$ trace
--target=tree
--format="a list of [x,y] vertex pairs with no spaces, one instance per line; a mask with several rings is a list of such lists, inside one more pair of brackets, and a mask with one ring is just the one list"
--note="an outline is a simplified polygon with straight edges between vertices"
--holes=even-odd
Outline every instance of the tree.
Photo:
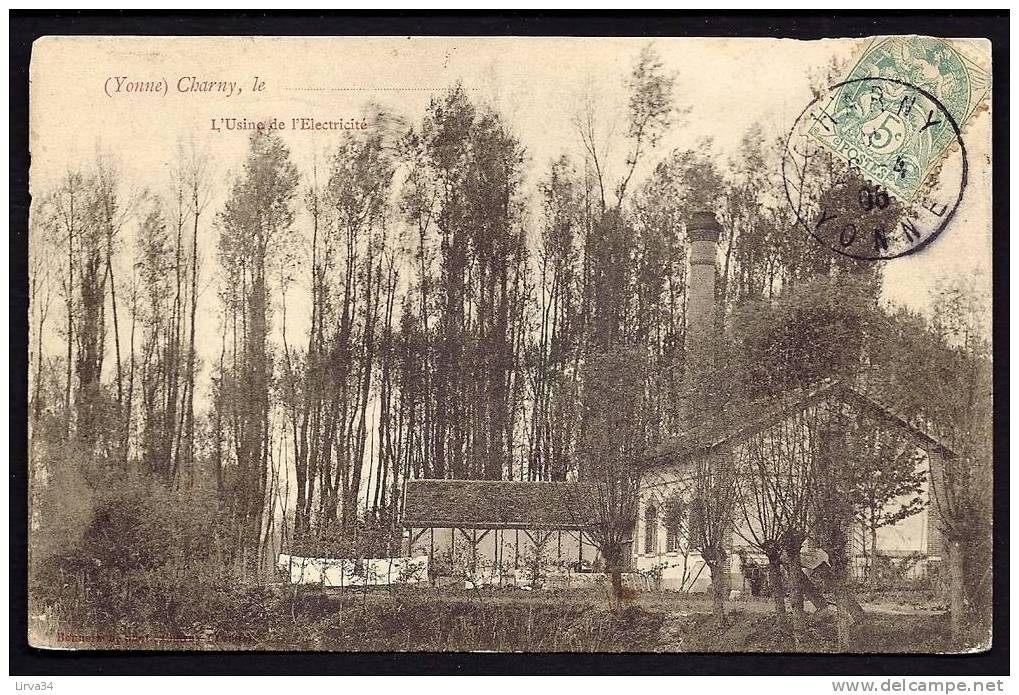
[[251,136],[243,173],[235,180],[224,208],[220,214],[219,262],[223,273],[223,299],[229,339],[231,364],[220,371],[215,407],[222,412],[227,439],[219,446],[229,446],[227,457],[234,464],[227,485],[236,541],[236,556],[242,568],[258,567],[261,533],[264,520],[266,484],[272,445],[270,422],[270,393],[273,371],[269,340],[271,313],[270,263],[276,258],[280,243],[289,233],[294,220],[293,201],[298,183],[298,172],[289,159],[289,151],[277,134],[258,131]]
[[[382,302],[383,273],[390,242],[387,233],[389,193],[394,169],[392,157],[379,133],[362,139],[348,139],[334,152],[323,202],[331,218],[324,263],[334,259],[342,278],[333,287],[323,274],[325,296],[320,298],[317,320],[333,324],[325,350],[309,349],[309,355],[321,361],[311,378],[326,380],[325,396],[328,407],[319,453],[320,524],[326,525],[337,519],[345,533],[355,528],[369,429],[369,410],[376,366]],[[306,388],[312,391],[322,386],[309,383]]]
[[146,470],[161,477],[167,482],[172,482],[173,474],[172,445],[176,435],[175,418],[168,418],[169,402],[174,392],[171,382],[179,377],[173,366],[175,321],[171,313],[173,306],[173,280],[175,273],[175,255],[170,233],[160,202],[151,198],[143,211],[137,239],[136,264],[142,289],[140,305],[137,310],[141,320],[141,373],[140,377],[142,430],[140,446],[141,460]]
[[198,357],[196,347],[197,306],[198,292],[199,262],[198,242],[201,217],[209,203],[208,160],[205,154],[198,151],[192,142],[184,160],[183,176],[192,220],[192,234],[190,256],[190,285],[187,292],[190,299],[185,374],[185,391],[183,413],[183,430],[181,435],[184,451],[184,463],[191,483],[195,472],[196,442],[195,408],[196,374],[198,367]]
[[840,650],[844,651],[850,649],[851,625],[862,616],[862,610],[849,591],[848,584],[852,555],[852,524],[857,512],[851,491],[855,486],[853,482],[853,468],[843,465],[850,457],[846,444],[850,427],[860,421],[840,406],[829,408],[827,421],[822,423],[817,433],[816,486],[811,512],[811,536],[828,557],[829,567],[829,589],[834,593],[837,611],[837,637]]
[[111,164],[101,161],[85,180],[84,223],[79,235],[78,256],[78,278],[79,310],[75,367],[78,383],[76,402],[76,432],[86,448],[96,456],[97,462],[108,454],[109,435],[113,433],[114,420],[108,419],[110,404],[100,382],[106,355],[107,321],[106,315],[107,293],[113,286],[110,276],[110,261],[122,220],[118,208],[116,173]]
[[750,400],[775,395],[830,379],[853,379],[862,369],[884,324],[877,302],[878,289],[868,276],[845,275],[831,278],[817,278],[780,294],[774,301],[747,302],[733,312],[731,319],[730,366],[735,377],[720,381],[730,400],[738,396]]
[[423,471],[435,477],[477,477],[494,479],[513,474],[513,439],[518,423],[523,380],[519,379],[525,298],[529,289],[526,247],[519,194],[524,151],[496,112],[475,106],[460,85],[431,100],[422,125],[403,139],[403,154],[408,170],[400,206],[414,233],[413,254],[417,268],[416,307],[423,353],[420,422]]
[[738,472],[732,450],[717,454],[699,455],[694,462],[694,476],[691,519],[690,543],[701,555],[711,574],[713,615],[716,621],[721,622],[725,619],[725,602],[729,588],[729,563],[731,555],[731,537],[736,511],[737,478]]
[[543,234],[536,252],[537,272],[537,291],[533,309],[537,314],[528,351],[527,363],[532,410],[528,444],[527,475],[529,479],[564,480],[568,472],[575,471],[574,452],[577,422],[576,396],[578,389],[577,362],[580,356],[581,338],[579,249],[583,223],[582,194],[569,160],[563,157],[552,163],[548,176],[538,187],[542,197]]
[[648,44],[642,50],[626,84],[630,94],[628,106],[629,119],[627,136],[630,142],[630,150],[626,158],[625,172],[616,189],[617,205],[621,205],[635,170],[646,150],[654,149],[662,136],[673,123],[672,118],[676,111],[674,102],[675,76],[663,73],[664,65],[652,45]]
[[60,293],[64,301],[66,325],[64,329],[64,337],[66,349],[64,357],[65,377],[63,396],[63,405],[65,424],[65,438],[70,439],[74,420],[72,409],[72,383],[73,353],[76,337],[76,292],[77,288],[76,271],[78,267],[76,249],[85,224],[84,217],[84,181],[81,172],[71,171],[64,178],[59,186],[44,199],[39,214],[46,220],[45,224],[52,232],[56,246],[66,247],[66,264],[61,263]]
[[891,317],[883,332],[886,339],[875,344],[873,362],[887,393],[896,397],[893,405],[898,412],[912,413],[918,424],[935,432],[951,451],[933,447],[927,451],[931,459],[930,505],[939,520],[944,546],[952,635],[958,645],[986,645],[990,626],[993,462],[993,386],[990,330],[988,324],[990,297],[982,278],[975,274],[957,281],[943,282],[933,291],[931,311],[927,317],[901,310]]
[[[810,404],[810,393],[822,386],[840,380],[852,381],[862,368],[884,321],[876,305],[872,277],[819,278],[787,288],[771,302],[747,302],[733,313],[728,348],[721,352],[720,368],[727,378],[714,377],[718,398],[734,413],[746,413],[748,408],[760,407],[781,410],[806,398],[807,405],[781,417],[780,423],[754,435],[736,451],[749,476],[739,479],[740,501],[747,527],[741,534],[768,557],[773,581],[782,581],[782,563],[788,564],[794,616],[799,628],[803,620],[803,587],[799,561],[802,544],[811,536],[829,556],[840,619],[840,637],[848,644],[848,625],[861,614],[845,587],[851,556],[846,545],[851,524],[862,506],[859,471],[850,452],[860,457],[863,451],[850,449],[848,440],[832,441],[841,427],[830,425],[830,406],[825,402]],[[846,423],[860,422],[864,431],[875,432],[873,420],[850,420]],[[776,598],[776,611],[784,612],[784,602]]]
[[582,404],[581,429],[578,447],[579,474],[571,508],[590,510],[595,521],[590,536],[601,552],[612,584],[611,604],[614,609],[621,609],[624,596],[622,574],[628,563],[639,502],[644,454],[654,445],[654,416],[650,411],[646,388],[646,374],[643,367],[645,357],[639,349],[618,347],[591,358],[585,363],[581,400]]
[[754,433],[734,448],[740,473],[736,485],[738,504],[742,512],[744,523],[737,526],[736,532],[768,558],[772,594],[780,627],[787,627],[783,565],[788,563],[793,612],[797,630],[802,629],[803,603],[800,567],[800,548],[807,535],[807,526],[816,474],[812,434],[816,432],[817,408],[807,407],[795,411],[762,431]]
[[872,583],[876,581],[878,546],[877,536],[879,529],[899,522],[922,511],[926,506],[923,492],[928,473],[920,467],[924,459],[923,453],[918,450],[917,443],[903,431],[886,427],[852,428],[847,452],[851,458],[844,463],[854,469],[852,496],[858,519],[868,535],[869,547],[868,578]]

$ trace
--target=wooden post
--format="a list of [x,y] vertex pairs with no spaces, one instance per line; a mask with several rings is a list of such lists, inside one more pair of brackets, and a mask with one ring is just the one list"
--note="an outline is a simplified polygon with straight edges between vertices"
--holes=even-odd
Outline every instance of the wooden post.
[[434,585],[434,528],[429,528],[430,534],[428,574],[429,575],[430,583]]
[[503,578],[502,557],[501,553],[502,549],[501,542],[501,538],[499,529],[496,529],[494,534],[495,550],[495,558],[496,570],[499,575],[499,585],[502,586],[503,582]]

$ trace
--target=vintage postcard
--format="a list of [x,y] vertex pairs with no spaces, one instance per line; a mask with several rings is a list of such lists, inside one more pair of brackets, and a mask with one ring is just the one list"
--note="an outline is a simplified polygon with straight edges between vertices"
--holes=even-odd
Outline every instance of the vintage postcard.
[[992,642],[991,48],[987,39],[896,35],[853,39],[442,37],[43,37],[33,46],[30,77],[29,642],[46,649],[345,651],[962,653],[987,650]]

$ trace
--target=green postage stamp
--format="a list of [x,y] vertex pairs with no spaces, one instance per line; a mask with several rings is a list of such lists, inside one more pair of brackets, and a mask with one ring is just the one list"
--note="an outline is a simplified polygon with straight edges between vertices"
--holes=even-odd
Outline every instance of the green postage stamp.
[[832,90],[823,108],[814,114],[808,134],[838,157],[857,168],[870,180],[904,201],[912,201],[946,152],[958,141],[963,126],[989,92],[990,72],[966,56],[951,41],[923,36],[876,37],[855,65],[846,79]]

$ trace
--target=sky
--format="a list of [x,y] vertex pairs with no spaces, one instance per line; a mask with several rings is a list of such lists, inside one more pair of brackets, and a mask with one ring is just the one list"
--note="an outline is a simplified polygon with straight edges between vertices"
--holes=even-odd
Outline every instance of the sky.
[[[418,124],[431,96],[459,81],[476,101],[496,107],[525,148],[527,157],[525,188],[531,191],[551,161],[564,153],[580,156],[580,145],[573,119],[586,95],[597,103],[600,132],[616,145],[609,153],[610,179],[622,169],[627,74],[647,40],[599,38],[141,38],[49,37],[36,42],[31,69],[30,114],[33,193],[50,187],[72,166],[87,166],[99,148],[113,153],[127,188],[167,190],[178,144],[189,140],[212,155],[210,212],[218,210],[245,157],[247,132],[212,131],[211,124],[229,118],[256,120],[310,118],[323,121],[359,118],[375,103]],[[808,76],[824,72],[833,59],[847,66],[868,44],[862,40],[696,39],[654,39],[666,71],[677,75],[676,102],[690,110],[674,124],[646,165],[675,148],[691,148],[710,138],[720,161],[733,159],[742,136],[757,122],[770,138],[786,134],[811,98]],[[990,116],[983,111],[965,125],[964,134],[971,159],[970,183],[955,220],[939,239],[919,253],[885,262],[885,300],[923,310],[928,305],[930,290],[947,277],[990,277]],[[324,131],[283,132],[302,173],[339,141],[339,133]],[[214,317],[217,306],[214,278],[207,272],[200,299],[200,310]],[[201,321],[199,344],[210,352],[217,343],[217,320]],[[207,270],[214,258],[216,230],[208,225],[199,244]],[[223,91],[179,91],[193,83],[235,83]],[[124,92],[126,83],[161,84],[165,91]]]

